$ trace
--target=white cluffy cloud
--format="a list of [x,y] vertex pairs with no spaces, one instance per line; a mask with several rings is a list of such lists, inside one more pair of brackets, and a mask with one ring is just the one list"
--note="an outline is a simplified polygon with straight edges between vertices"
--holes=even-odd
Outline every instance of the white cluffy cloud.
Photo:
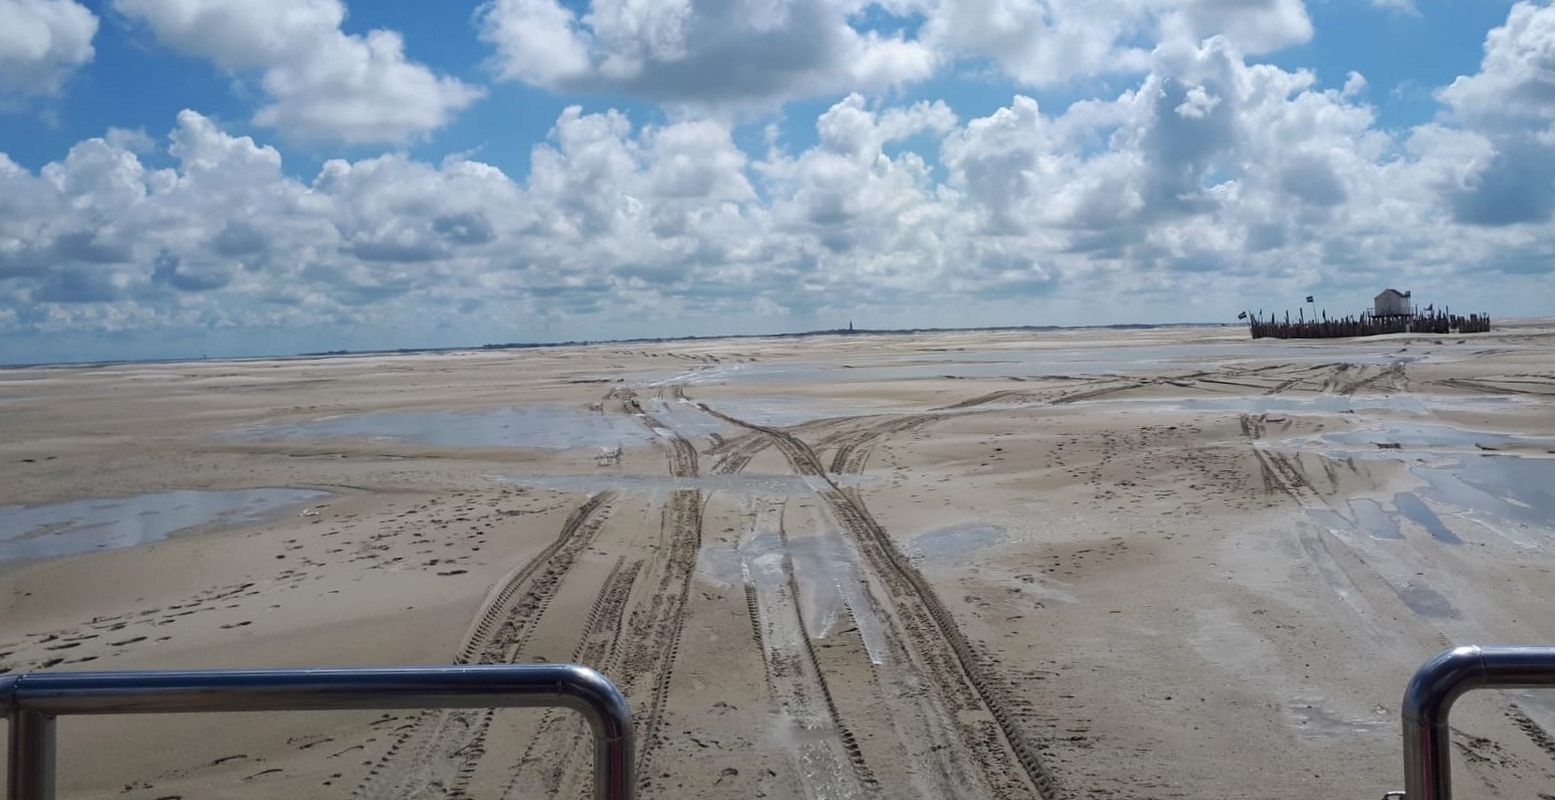
[[1302,0],[733,0],[719,4],[680,0],[593,0],[580,13],[556,0],[489,0],[477,14],[481,38],[495,47],[499,76],[563,91],[598,90],[634,94],[675,105],[701,109],[771,104],[795,97],[843,91],[872,92],[921,81],[961,59],[987,60],[1020,83],[1036,86],[1065,83],[1100,74],[1138,74],[1149,70],[1149,52],[1161,41],[1197,41],[1219,34],[1244,52],[1266,52],[1310,39],[1313,30]]
[[[409,319],[431,319],[489,339],[722,331],[789,320],[869,319],[875,325],[1212,319],[1283,296],[1368,297],[1378,285],[1407,285],[1425,296],[1453,297],[1454,306],[1527,313],[1548,302],[1555,208],[1547,116],[1494,114],[1494,95],[1523,96],[1536,81],[1542,8],[1520,5],[1487,41],[1485,66],[1444,90],[1442,119],[1399,133],[1378,128],[1360,75],[1325,90],[1311,72],[1250,63],[1229,38],[1167,42],[1148,52],[1142,78],[1115,97],[1052,110],[1021,94],[988,115],[964,120],[941,102],[896,104],[849,94],[817,116],[815,145],[789,150],[770,138],[763,153],[740,148],[728,122],[703,118],[642,127],[618,111],[564,110],[518,181],[493,166],[461,157],[430,163],[399,155],[327,163],[309,180],[285,173],[276,149],[229,133],[194,111],[180,113],[167,148],[175,166],[156,170],[141,161],[146,143],[123,131],[77,143],[62,160],[31,172],[0,156],[0,313],[0,331],[19,334],[87,330],[403,327]],[[663,33],[662,51],[690,41]]]
[[340,27],[346,12],[341,0],[270,0],[254,3],[234,3],[223,0],[114,0],[116,10],[147,25],[160,42],[179,51],[209,59],[223,69],[235,71],[259,70],[261,87],[270,101],[255,114],[255,122],[293,138],[358,143],[403,141],[441,127],[481,95],[480,90],[406,58],[401,34],[380,28],[363,35],[345,34]]
[[92,42],[100,21],[91,11],[73,0],[0,0],[0,100],[7,95],[41,95],[55,93],[67,77],[92,59],[94,52]]
[[595,0],[581,16],[554,0],[491,0],[478,11],[481,38],[496,48],[499,75],[559,90],[607,90],[633,93],[667,103],[703,106],[738,106],[851,89],[878,90],[926,79],[938,66],[934,51],[902,34],[860,30],[851,18],[871,4],[847,0],[732,0],[715,3],[694,3],[689,0]]
[[1462,157],[1457,168],[1444,173],[1441,179],[1459,222],[1502,226],[1546,221],[1555,210],[1555,6],[1520,2],[1512,7],[1505,24],[1489,31],[1479,72],[1459,78],[1436,94],[1446,107],[1442,126],[1429,126],[1418,137],[1421,147],[1448,149]]

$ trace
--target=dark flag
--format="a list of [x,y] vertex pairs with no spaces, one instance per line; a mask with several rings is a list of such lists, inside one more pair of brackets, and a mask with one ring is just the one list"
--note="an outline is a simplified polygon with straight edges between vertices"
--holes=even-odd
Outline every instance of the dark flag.
[[1306,296],[1305,302],[1309,303],[1313,303],[1314,301],[1314,296],[1310,295]]
[[1247,312],[1244,311],[1239,313],[1237,319],[1241,320],[1245,320],[1248,316]]
[[1425,310],[1428,312],[1432,311],[1434,307],[1434,304],[1428,304],[1428,305]]

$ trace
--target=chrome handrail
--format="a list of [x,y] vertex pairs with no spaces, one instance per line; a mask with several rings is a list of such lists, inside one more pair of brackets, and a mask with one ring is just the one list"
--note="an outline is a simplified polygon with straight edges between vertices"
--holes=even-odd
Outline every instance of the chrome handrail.
[[600,800],[632,800],[634,789],[631,711],[620,691],[600,673],[586,667],[561,664],[414,667],[30,673],[0,676],[0,709],[10,721],[8,800],[53,800],[55,793],[55,718],[63,715],[366,709],[536,707],[568,707],[582,714],[590,725],[595,743],[595,799]]
[[1426,663],[1415,673],[1406,690],[1402,705],[1405,788],[1403,794],[1404,800],[1452,800],[1451,769],[1448,719],[1452,705],[1458,697],[1473,689],[1555,688],[1555,646],[1465,646],[1444,651]]

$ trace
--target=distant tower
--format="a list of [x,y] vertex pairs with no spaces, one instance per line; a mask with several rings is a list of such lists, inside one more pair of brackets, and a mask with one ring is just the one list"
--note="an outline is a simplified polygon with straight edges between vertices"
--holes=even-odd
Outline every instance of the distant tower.
[[853,332],[854,330],[853,322],[850,319],[849,324],[849,329],[848,327],[849,332]]

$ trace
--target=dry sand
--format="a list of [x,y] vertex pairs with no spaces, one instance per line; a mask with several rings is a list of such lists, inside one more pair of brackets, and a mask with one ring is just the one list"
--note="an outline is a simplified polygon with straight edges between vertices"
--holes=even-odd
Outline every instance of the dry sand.
[[[970,333],[742,340],[420,355],[11,369],[0,378],[0,663],[5,671],[578,660],[603,670],[628,693],[636,718],[645,797],[1374,797],[1402,782],[1396,705],[1413,667],[1450,643],[1555,642],[1555,323],[1529,322],[1482,335],[1251,343],[1240,329]],[[589,775],[582,725],[565,713],[327,713],[65,720],[60,727],[62,792],[86,798],[577,796]],[[1470,696],[1455,715],[1458,786],[1466,796],[1533,798],[1555,792],[1555,703],[1531,694]],[[271,510],[223,516],[138,547],[96,548],[115,527],[71,531],[67,505],[52,527],[12,530],[63,502],[156,495],[127,511],[135,540],[160,535],[171,504],[231,496],[155,493],[286,487],[329,493]],[[595,463],[600,450],[620,443],[620,463]],[[36,547],[92,551],[38,560]]]

